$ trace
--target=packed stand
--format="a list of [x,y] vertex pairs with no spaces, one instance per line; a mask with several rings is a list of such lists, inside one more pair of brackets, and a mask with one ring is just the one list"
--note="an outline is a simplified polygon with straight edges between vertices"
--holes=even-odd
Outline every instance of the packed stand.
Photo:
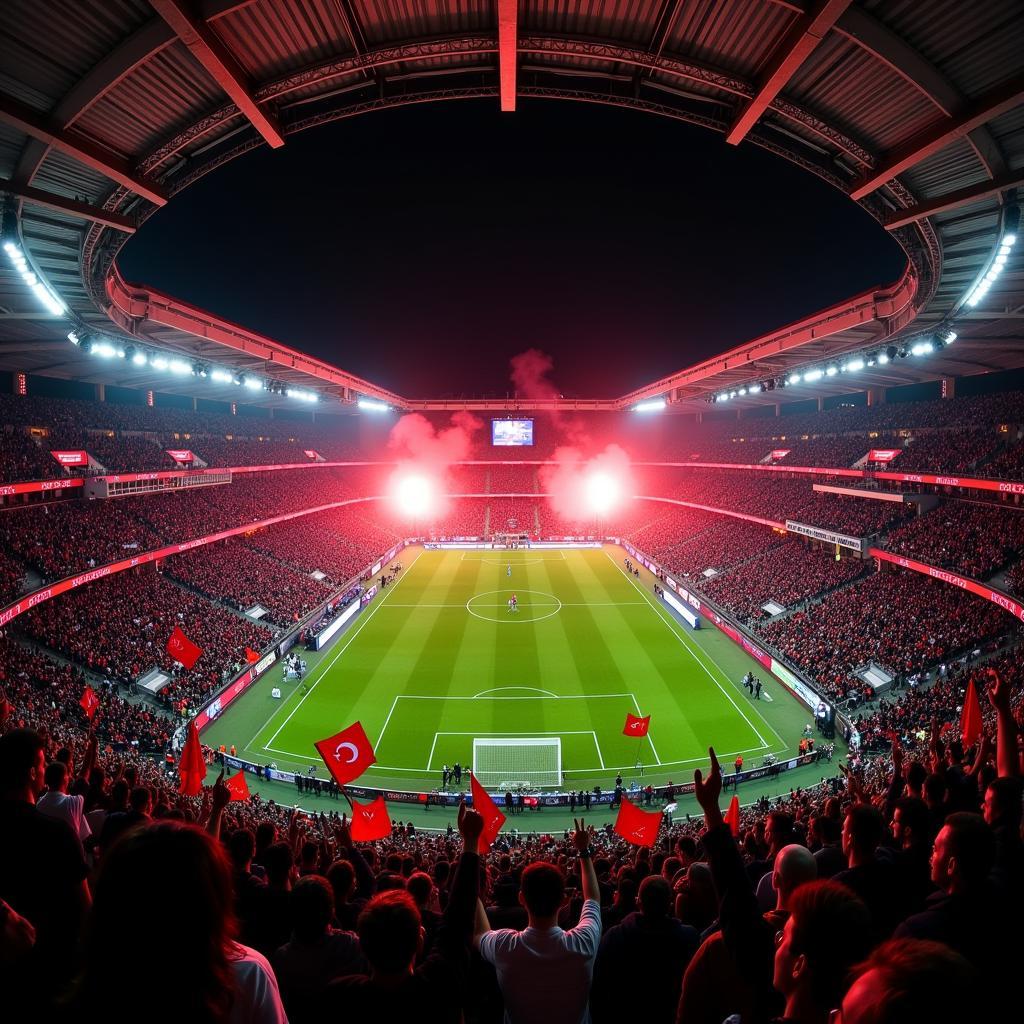
[[701,582],[699,588],[703,595],[734,613],[743,622],[750,625],[772,617],[762,606],[770,600],[788,609],[796,608],[809,599],[850,583],[868,571],[868,563],[860,559],[846,558],[837,561],[829,550],[812,548],[801,542],[793,540],[764,552],[732,570]]
[[982,580],[1020,558],[1024,548],[1024,513],[1011,506],[1003,508],[994,505],[952,501],[947,501],[921,517],[912,519],[889,534],[884,545],[886,550]]
[[759,628],[758,636],[812,678],[825,694],[839,701],[862,691],[864,682],[852,673],[871,659],[902,676],[916,674],[930,665],[947,660],[985,640],[1018,634],[1019,623],[998,606],[940,581],[909,571],[877,572],[864,581],[831,594],[812,607]]
[[762,526],[723,517],[716,517],[713,524],[661,556],[662,567],[675,576],[704,578],[705,571],[713,570],[717,573],[744,562],[784,542],[781,535]]
[[489,531],[491,536],[501,533],[512,532],[521,532],[533,535],[536,531],[536,514],[537,502],[531,499],[513,498],[492,498],[488,500],[489,516]]
[[[974,472],[980,463],[995,453],[1002,443],[1001,437],[995,431],[973,430],[951,431],[952,430],[917,433],[911,443],[902,445],[904,451],[886,468],[901,472],[957,474]],[[977,475],[984,476],[995,475],[988,468],[977,470]]]
[[[18,619],[18,626],[32,639],[80,663],[84,668],[118,685],[128,685],[154,667],[169,675],[171,682],[158,693],[159,700],[167,706],[181,707],[183,701],[194,711],[200,701],[246,665],[246,647],[260,654],[276,636],[271,630],[218,607],[151,572],[134,571],[108,577],[30,609]],[[165,646],[176,626],[203,652],[192,669],[187,669],[170,657]]]
[[518,494],[537,493],[537,466],[495,465],[489,468],[489,492],[496,494],[514,493]]
[[249,549],[242,544],[229,542],[211,545],[172,557],[163,564],[165,574],[207,597],[243,612],[257,605],[266,609],[266,620],[278,626],[287,626],[322,604],[331,594],[330,588],[307,574],[301,574],[283,563]]

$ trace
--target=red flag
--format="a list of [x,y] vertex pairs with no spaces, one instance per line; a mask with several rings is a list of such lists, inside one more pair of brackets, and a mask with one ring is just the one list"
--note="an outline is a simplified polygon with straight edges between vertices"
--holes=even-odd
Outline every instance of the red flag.
[[333,736],[315,743],[315,747],[332,775],[339,785],[345,785],[362,775],[370,765],[374,764],[376,759],[373,749],[360,723],[357,722]]
[[176,626],[168,640],[166,648],[168,654],[186,668],[191,669],[204,651],[190,641],[180,627]]
[[975,743],[982,735],[982,713],[979,700],[973,679],[971,679],[968,684],[963,706],[960,725],[962,744],[965,749]]
[[662,812],[646,812],[638,808],[624,796],[613,828],[615,832],[634,845],[652,847],[656,842],[662,817]]
[[187,796],[197,796],[202,790],[202,784],[207,774],[207,766],[203,757],[197,729],[194,720],[189,722],[187,737],[181,756],[179,766],[180,783],[179,792]]
[[731,800],[729,807],[724,817],[724,822],[728,824],[734,837],[738,837],[740,829],[740,806],[738,796],[734,795]]
[[474,775],[470,775],[473,808],[484,817],[484,827],[479,842],[478,852],[483,855],[488,852],[506,819],[504,815]]
[[639,717],[627,712],[625,724],[623,730],[623,735],[638,737],[644,737],[648,733],[651,716]]
[[240,770],[236,775],[225,781],[225,784],[231,794],[230,801],[244,801],[249,799],[250,794],[244,772]]
[[86,686],[81,698],[79,702],[90,722],[95,714],[100,704],[100,702],[95,692],[90,686]]
[[349,799],[352,811],[351,828],[352,839],[356,841],[372,841],[385,838],[392,833],[391,818],[384,799],[381,795],[368,805]]
[[260,655],[249,647],[245,647],[245,657],[247,662],[251,664],[260,661]]

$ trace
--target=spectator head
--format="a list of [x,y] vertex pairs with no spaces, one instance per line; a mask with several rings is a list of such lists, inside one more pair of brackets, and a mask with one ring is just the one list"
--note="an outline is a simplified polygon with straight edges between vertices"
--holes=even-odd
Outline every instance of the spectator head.
[[326,879],[318,875],[307,875],[297,881],[291,892],[290,899],[294,938],[301,943],[313,943],[325,935],[334,917],[335,906],[333,890]]
[[669,856],[664,859],[661,865],[661,873],[663,877],[670,881],[673,879],[682,866],[680,859],[674,856]]
[[995,858],[995,837],[981,815],[959,811],[948,816],[935,841],[931,859],[931,879],[937,887],[949,893],[957,893],[975,890],[984,883],[992,869]]
[[44,778],[46,789],[52,792],[62,793],[66,791],[68,772],[67,765],[61,761],[57,760],[52,762],[47,766]]
[[277,837],[275,822],[270,821],[262,821],[257,825],[255,835],[256,851],[260,854],[276,841]]
[[765,825],[765,840],[768,844],[770,851],[776,853],[784,847],[792,842],[794,837],[794,823],[792,815],[784,811],[776,810],[769,813]]
[[919,795],[923,793],[923,788],[928,775],[926,768],[920,761],[914,760],[907,769],[906,778],[906,785],[911,794]]
[[255,842],[253,834],[249,829],[242,828],[234,831],[230,836],[227,843],[228,852],[234,868],[238,871],[248,871],[255,851]]
[[639,890],[639,904],[641,913],[647,918],[655,918],[659,919],[668,917],[673,905],[673,891],[669,881],[662,875],[650,875],[641,882]]
[[696,839],[691,836],[682,836],[676,842],[676,854],[680,861],[683,868],[687,867],[698,859],[698,845]]
[[293,865],[293,860],[290,846],[285,842],[277,842],[270,845],[265,851],[263,857],[263,866],[266,870],[268,882],[273,886],[280,888],[287,887]]
[[688,868],[686,877],[676,884],[676,916],[684,923],[703,931],[718,915],[719,900],[711,871],[707,863],[695,862]]
[[411,972],[416,958],[423,947],[424,933],[418,908],[410,895],[405,890],[392,890],[373,896],[358,918],[358,932],[362,949],[375,975],[397,977]]
[[[76,996],[84,1009],[98,1012],[116,990],[132,1005],[145,1006],[153,1000],[153,977],[146,971],[124,971],[124,965],[145,947],[168,972],[161,996],[161,1015],[168,1019],[227,1020],[236,987],[230,963],[235,926],[230,864],[222,846],[206,832],[194,826],[163,822],[127,832],[104,856],[96,884],[84,951],[84,967]],[[188,984],[172,984],[172,978],[188,978]]]
[[330,866],[327,873],[327,878],[334,890],[335,906],[346,904],[355,889],[355,873],[351,863],[345,860],[336,860]]
[[1022,817],[1022,799],[1024,799],[1024,788],[1019,777],[1001,777],[992,781],[986,789],[983,812],[985,821],[990,827],[1005,826],[1012,830],[1019,830]]
[[131,790],[130,797],[130,804],[132,811],[140,814],[149,815],[152,810],[152,794],[149,788],[145,786],[136,786]]
[[811,819],[810,828],[811,837],[822,846],[832,845],[840,842],[841,836],[841,825],[835,818],[824,815],[816,815]]
[[929,820],[928,807],[922,798],[905,795],[896,802],[891,829],[893,837],[901,848],[906,849],[927,844],[929,837]]
[[773,984],[786,1000],[785,1016],[800,1020],[826,1013],[839,1006],[849,970],[865,956],[870,948],[870,918],[864,903],[847,887],[831,881],[816,881],[805,884],[794,892],[790,901],[790,915],[777,938]]
[[775,859],[772,875],[772,885],[777,894],[777,904],[779,909],[787,909],[791,895],[802,885],[817,879],[817,863],[813,855],[806,847],[796,844],[790,844],[782,849]]
[[23,800],[33,804],[42,792],[45,784],[45,744],[39,733],[28,729],[15,729],[0,738],[0,792],[9,798]]
[[856,968],[857,977],[842,1000],[842,1024],[904,1024],[909,1021],[969,1020],[977,1016],[975,972],[964,958],[942,943],[922,940],[893,939],[876,948],[867,960]]
[[925,801],[930,808],[935,807],[939,807],[945,803],[947,794],[947,784],[944,776],[937,773],[931,773],[925,779],[923,792]]
[[545,922],[555,918],[564,898],[565,886],[564,876],[560,869],[549,863],[540,861],[528,865],[523,872],[521,880],[520,902],[527,909],[531,923]]
[[433,881],[429,875],[423,872],[414,872],[408,879],[406,885],[407,890],[413,898],[421,911],[427,907],[434,888]]
[[883,836],[884,824],[880,812],[871,805],[858,803],[850,807],[844,820],[842,832],[842,849],[850,865],[872,858]]

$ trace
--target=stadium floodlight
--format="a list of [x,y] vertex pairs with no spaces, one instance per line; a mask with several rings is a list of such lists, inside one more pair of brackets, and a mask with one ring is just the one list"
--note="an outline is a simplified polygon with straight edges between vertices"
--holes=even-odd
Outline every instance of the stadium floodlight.
[[829,364],[826,368],[825,372],[826,376],[831,377],[836,376],[839,372],[839,367],[835,364]]
[[232,374],[222,369],[214,368],[210,374],[212,380],[219,383],[231,383],[233,379]]
[[761,392],[762,388],[763,387],[759,384],[756,383],[749,386],[747,390],[749,394],[756,394]]
[[855,357],[846,364],[844,368],[846,372],[856,372],[862,370],[865,366],[865,360],[860,357]]
[[162,371],[168,369],[169,365],[169,360],[165,357],[161,355],[155,355],[150,361],[150,365],[154,368]]
[[953,344],[956,340],[958,336],[957,332],[950,329],[937,331],[937,338],[940,343],[946,346]]
[[386,403],[366,398],[359,398],[357,401],[357,406],[360,410],[370,412],[387,412],[391,409]]
[[245,387],[251,390],[263,390],[263,381],[259,378],[249,375],[245,375],[243,383]]
[[738,389],[737,394],[740,396],[745,396],[747,393],[747,389],[746,387],[742,387]]
[[817,368],[807,371],[804,375],[804,381],[811,383],[818,381],[824,376],[824,371],[819,368]]
[[67,339],[73,344],[77,346],[81,342],[81,337],[77,331],[71,331],[67,333]]
[[9,260],[22,279],[24,283],[51,315],[58,317],[64,316],[67,311],[66,305],[41,277],[33,267],[21,246],[14,241],[6,241],[3,246]]
[[665,399],[661,398],[641,402],[634,406],[632,411],[639,413],[648,413],[662,411],[666,408],[666,404]]
[[917,356],[928,354],[934,351],[934,350],[931,340],[924,340],[914,343],[910,350],[912,355]]
[[192,374],[192,366],[187,362],[180,359],[172,359],[169,363],[169,368],[172,373],[181,374]]
[[787,381],[788,385],[796,385],[802,382],[802,377],[800,373],[793,372],[789,377]]
[[612,509],[619,499],[620,493],[619,485],[613,476],[605,472],[598,471],[590,474],[586,481],[586,495],[587,503],[591,512],[596,515],[605,515]]
[[394,495],[400,512],[407,517],[417,519],[423,518],[429,514],[433,505],[433,488],[429,479],[423,475],[415,474],[408,474],[399,478],[394,489]]
[[972,285],[963,301],[972,308],[978,305],[1006,267],[1016,240],[1016,226],[1019,221],[1019,208],[1013,207],[1007,209],[1004,221],[1004,232],[996,249],[991,261],[980,276]]
[[147,355],[143,352],[137,349],[131,356],[131,361],[133,365],[141,367],[146,365],[148,361]]
[[314,402],[318,401],[318,395],[313,392],[299,389],[287,388],[283,391],[286,397],[308,402]]
[[[92,354],[96,355],[102,358],[111,358],[119,354],[116,347],[108,341],[102,340],[93,345],[92,350]],[[123,349],[121,354],[123,355]]]

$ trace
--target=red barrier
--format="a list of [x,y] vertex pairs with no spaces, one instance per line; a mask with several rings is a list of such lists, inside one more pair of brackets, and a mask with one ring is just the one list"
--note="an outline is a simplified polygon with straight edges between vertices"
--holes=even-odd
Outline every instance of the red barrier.
[[82,487],[85,479],[79,477],[48,480],[6,484],[0,484],[0,497],[3,497],[27,493],[34,493],[51,490],[61,490]]
[[888,562],[934,578],[946,583],[966,590],[1002,607],[1020,620],[1024,622],[1024,607],[1009,595],[970,578],[876,548],[870,548],[868,554],[880,560]]

